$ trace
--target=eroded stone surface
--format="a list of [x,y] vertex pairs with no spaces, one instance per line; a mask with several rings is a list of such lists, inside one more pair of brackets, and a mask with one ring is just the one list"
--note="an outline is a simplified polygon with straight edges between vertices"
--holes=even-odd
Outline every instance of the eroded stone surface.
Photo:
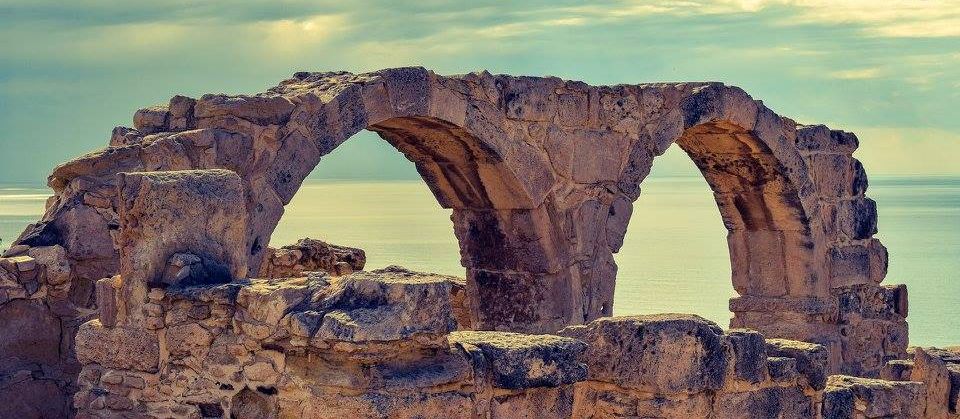
[[[829,370],[876,376],[886,361],[906,355],[905,290],[893,292],[878,285],[886,274],[888,252],[872,234],[877,230],[875,204],[864,195],[868,184],[862,165],[851,155],[860,143],[853,134],[817,125],[801,125],[777,114],[739,89],[714,82],[596,86],[556,78],[516,77],[483,72],[445,77],[421,68],[399,68],[367,73],[299,73],[262,93],[251,95],[205,95],[196,99],[176,95],[169,103],[136,111],[133,128],[118,128],[111,134],[110,146],[57,166],[47,181],[54,193],[42,219],[28,227],[4,257],[32,257],[37,267],[17,261],[0,276],[0,303],[20,297],[43,301],[62,322],[67,346],[78,323],[95,308],[94,282],[123,272],[120,260],[130,241],[118,234],[123,212],[132,209],[119,192],[130,188],[120,173],[225,169],[237,174],[224,191],[244,191],[227,199],[220,220],[246,218],[246,224],[228,223],[214,237],[229,243],[231,257],[246,259],[227,263],[263,277],[272,264],[267,246],[286,205],[319,160],[361,129],[374,130],[412,161],[442,206],[454,209],[453,220],[467,274],[464,294],[472,328],[546,333],[611,314],[616,267],[612,254],[620,250],[633,203],[654,160],[674,142],[690,155],[713,190],[728,236],[734,286],[740,296],[731,301],[732,326],[752,328],[768,336],[814,342],[827,348]],[[186,252],[203,259],[207,250],[168,249],[171,253],[142,272],[164,272],[160,282],[175,282],[194,276],[196,264],[168,258]],[[159,331],[164,318],[145,314],[143,326]],[[64,364],[74,363],[70,349],[60,352]],[[47,260],[32,254],[36,248],[47,248]],[[48,257],[59,246],[66,256]]]

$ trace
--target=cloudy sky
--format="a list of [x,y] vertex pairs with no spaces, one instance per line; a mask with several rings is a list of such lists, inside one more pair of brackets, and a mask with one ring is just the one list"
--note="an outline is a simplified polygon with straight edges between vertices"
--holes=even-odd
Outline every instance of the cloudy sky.
[[[804,123],[824,123],[859,133],[862,146],[858,154],[871,174],[960,174],[960,0],[823,0],[543,1],[503,2],[476,0],[460,3],[423,0],[413,2],[272,0],[226,1],[153,0],[149,2],[109,1],[0,0],[0,165],[0,183],[42,181],[55,164],[105,144],[114,125],[130,125],[132,112],[140,106],[164,102],[177,93],[197,96],[206,92],[250,93],[260,91],[299,70],[346,70],[358,72],[403,65],[421,65],[447,75],[485,69],[495,73],[551,75],[601,84],[671,81],[716,80],[739,86],[780,113]],[[321,163],[324,177],[414,176],[407,161],[368,136],[359,136]]]

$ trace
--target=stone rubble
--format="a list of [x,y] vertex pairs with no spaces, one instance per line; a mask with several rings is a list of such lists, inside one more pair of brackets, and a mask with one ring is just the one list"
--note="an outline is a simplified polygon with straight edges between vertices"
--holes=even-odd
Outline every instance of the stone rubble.
[[[426,295],[434,302],[447,297],[456,337],[473,329],[528,333],[568,333],[567,326],[582,325],[595,333],[612,333],[593,320],[610,316],[617,269],[612,255],[620,250],[635,200],[655,158],[675,143],[689,155],[710,185],[726,228],[736,297],[730,300],[733,331],[722,333],[693,319],[677,320],[697,336],[734,351],[756,351],[757,332],[768,338],[767,359],[751,358],[738,368],[781,378],[746,379],[765,399],[734,399],[697,405],[695,412],[728,412],[728,406],[765,406],[791,399],[777,411],[797,413],[811,389],[828,383],[862,415],[873,394],[913,394],[895,380],[879,385],[825,377],[836,372],[873,379],[908,364],[907,291],[903,285],[883,285],[889,257],[877,233],[877,204],[865,195],[868,183],[862,164],[852,156],[860,143],[854,134],[817,125],[802,125],[779,115],[738,88],[718,83],[668,83],[598,86],[551,77],[517,77],[483,72],[444,77],[422,68],[397,68],[368,73],[300,73],[256,95],[174,96],[168,103],[137,110],[131,127],[114,128],[108,146],[56,167],[47,182],[54,192],[41,219],[30,225],[0,258],[0,346],[0,403],[24,418],[38,411],[56,417],[69,412],[77,387],[102,389],[99,375],[77,376],[97,363],[96,339],[73,343],[77,333],[111,343],[134,338],[137,351],[152,351],[154,336],[164,355],[153,372],[117,365],[139,373],[110,377],[104,386],[132,389],[92,396],[93,411],[142,411],[138,376],[149,390],[162,373],[171,386],[208,379],[193,354],[222,347],[217,339],[234,339],[231,353],[256,378],[276,377],[287,364],[251,345],[250,338],[274,351],[342,338],[326,352],[375,359],[397,345],[440,354],[451,341],[434,321],[406,330],[403,321],[426,321],[402,294],[415,291],[417,280],[435,276],[389,270],[365,279],[367,303],[300,311],[319,290],[346,290],[343,278],[363,279],[363,251],[307,240],[275,250],[267,245],[285,207],[320,159],[362,129],[372,129],[412,161],[442,207],[450,208],[467,278],[444,278],[449,293]],[[541,407],[548,417],[563,417],[578,383],[524,390],[493,388],[493,396],[469,409],[507,415],[525,405]],[[637,382],[612,377],[583,380],[617,386],[613,394],[643,413],[662,405],[643,398],[660,379],[642,370]],[[230,395],[240,413],[269,414],[282,390],[246,381]],[[443,386],[442,396],[375,396],[399,412],[413,404],[457,406],[461,397]],[[212,416],[234,403],[191,402],[190,394],[164,399],[165,406]],[[683,396],[692,400],[726,394],[731,381],[711,373]],[[189,290],[212,300],[170,318],[171,290]],[[376,276],[406,277],[412,287],[380,300]],[[938,373],[918,381],[942,394],[943,380]],[[275,303],[298,314],[292,324],[280,324],[288,313],[265,305]],[[321,391],[309,402],[319,406],[339,396]],[[488,397],[491,380],[481,382],[476,393]],[[666,387],[672,404],[681,406],[675,387]],[[25,391],[45,402],[37,404],[19,395]],[[168,348],[167,338],[184,343],[184,348]],[[924,411],[931,415],[941,404],[931,401]],[[849,412],[837,398],[837,412]],[[365,341],[373,335],[389,341]]]
[[296,244],[284,246],[278,249],[268,248],[263,267],[260,272],[260,277],[277,278],[299,276],[303,275],[307,272],[322,271],[338,276],[352,273],[364,269],[366,258],[364,251],[360,249],[330,244],[317,239],[305,238],[300,240]]

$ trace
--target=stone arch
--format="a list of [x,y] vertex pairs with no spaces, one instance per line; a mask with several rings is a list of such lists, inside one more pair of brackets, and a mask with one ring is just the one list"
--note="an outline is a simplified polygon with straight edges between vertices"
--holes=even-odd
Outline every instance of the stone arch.
[[[688,83],[594,86],[552,77],[520,77],[479,73],[445,77],[421,68],[400,68],[368,73],[300,73],[257,95],[204,95],[198,99],[176,96],[167,104],[136,111],[133,128],[115,128],[108,147],[56,167],[48,182],[55,192],[42,219],[27,229],[7,256],[65,254],[66,258],[47,257],[43,268],[69,280],[43,283],[43,292],[29,291],[56,308],[67,327],[93,305],[91,282],[118,272],[115,242],[118,172],[224,168],[240,174],[246,194],[250,272],[257,272],[267,243],[286,205],[321,158],[363,128],[376,131],[413,162],[442,205],[453,209],[454,230],[459,240],[475,326],[486,329],[546,332],[611,314],[616,272],[613,254],[619,251],[634,202],[654,159],[675,141],[691,155],[714,187],[723,218],[731,230],[731,256],[737,268],[734,281],[743,293],[731,302],[735,326],[755,328],[773,336],[815,341],[829,345],[835,366],[862,365],[863,354],[901,355],[906,345],[904,288],[878,286],[885,273],[886,252],[873,236],[876,224],[875,205],[864,196],[866,181],[862,166],[851,155],[858,145],[855,135],[818,126],[802,126],[778,115],[737,88],[717,83]],[[871,303],[901,299],[894,311],[880,312]]]
[[[657,103],[671,110],[666,117],[654,120],[639,137],[639,143],[653,142],[652,155],[660,155],[674,142],[694,161],[713,191],[723,223],[727,227],[733,285],[739,295],[729,302],[734,315],[730,327],[750,327],[772,337],[784,337],[820,343],[830,348],[831,369],[864,375],[874,373],[886,359],[903,354],[906,346],[905,289],[901,286],[878,287],[886,272],[886,249],[872,236],[876,231],[875,203],[865,196],[867,182],[863,167],[852,155],[859,143],[853,134],[820,126],[804,126],[780,116],[739,89],[716,83],[673,85],[641,85],[639,90],[652,89]],[[866,315],[864,302],[872,298],[905,302],[889,304],[882,315]],[[630,183],[647,175],[646,156],[635,166],[644,167],[640,176],[625,177]]]

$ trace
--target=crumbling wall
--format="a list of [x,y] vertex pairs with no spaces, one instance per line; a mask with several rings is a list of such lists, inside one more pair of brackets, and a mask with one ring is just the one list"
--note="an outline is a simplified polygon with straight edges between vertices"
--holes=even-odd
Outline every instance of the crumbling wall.
[[451,305],[451,284],[443,277],[394,269],[339,276],[314,275],[304,278],[241,281],[228,284],[150,290],[145,310],[153,310],[160,322],[146,331],[121,322],[110,328],[96,320],[83,324],[77,338],[77,355],[84,364],[74,402],[80,417],[155,416],[198,417],[307,417],[311,418],[382,417],[514,417],[517,411],[537,412],[538,417],[571,417],[572,383],[584,378],[587,368],[576,359],[586,346],[577,340],[553,336],[532,336],[501,332],[456,332]]

